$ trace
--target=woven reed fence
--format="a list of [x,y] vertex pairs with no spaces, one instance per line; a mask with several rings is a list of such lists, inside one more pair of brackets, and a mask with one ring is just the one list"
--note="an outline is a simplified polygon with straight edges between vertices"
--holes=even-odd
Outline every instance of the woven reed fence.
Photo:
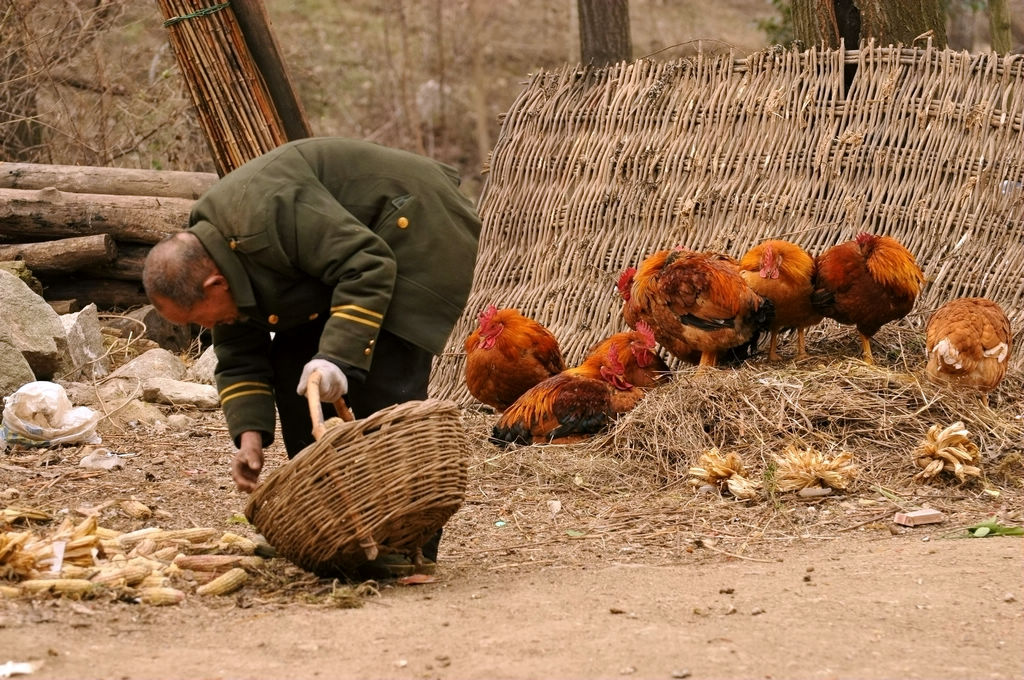
[[[795,241],[813,254],[864,231],[897,237],[916,255],[928,281],[913,313],[903,322],[919,330],[935,307],[957,296],[988,296],[1004,306],[1016,332],[1012,366],[1021,367],[1024,282],[1024,57],[972,54],[926,48],[879,48],[869,45],[849,51],[765,51],[740,60],[730,55],[705,55],[664,63],[641,61],[600,70],[572,67],[535,74],[509,110],[494,148],[479,206],[484,225],[474,287],[467,309],[433,370],[432,393],[464,403],[474,403],[463,385],[464,339],[475,326],[476,314],[488,304],[515,307],[548,326],[560,340],[569,363],[576,363],[593,343],[624,328],[615,283],[620,272],[655,250],[681,244],[696,249],[714,248],[737,256],[767,237]],[[858,65],[848,92],[844,87],[844,64]]]

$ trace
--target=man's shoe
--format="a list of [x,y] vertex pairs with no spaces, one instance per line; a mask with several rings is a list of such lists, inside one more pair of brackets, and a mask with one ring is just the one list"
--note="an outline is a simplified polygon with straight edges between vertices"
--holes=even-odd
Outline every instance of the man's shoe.
[[389,553],[380,556],[359,566],[359,574],[362,578],[378,580],[393,579],[414,574],[415,566],[407,556],[395,553]]
[[437,567],[437,563],[423,556],[419,564],[413,563],[414,573],[428,575],[435,575]]
[[359,577],[376,580],[395,579],[416,574],[433,575],[436,571],[436,563],[426,558],[421,558],[418,564],[404,554],[388,553],[365,563],[359,567]]

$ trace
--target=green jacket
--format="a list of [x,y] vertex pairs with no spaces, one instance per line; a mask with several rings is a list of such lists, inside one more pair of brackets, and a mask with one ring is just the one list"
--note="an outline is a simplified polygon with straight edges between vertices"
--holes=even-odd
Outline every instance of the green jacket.
[[199,238],[227,279],[244,321],[215,326],[212,335],[218,362],[217,385],[231,436],[236,440],[243,430],[263,431],[265,445],[271,441],[275,416],[269,356],[270,331],[286,330],[329,313],[318,353],[342,364],[366,370],[372,361],[374,343],[381,328],[438,355],[468,300],[481,223],[472,203],[458,188],[459,178],[455,169],[422,156],[362,141],[337,138],[312,138],[291,142],[247,163],[223,177],[194,204],[188,229]]

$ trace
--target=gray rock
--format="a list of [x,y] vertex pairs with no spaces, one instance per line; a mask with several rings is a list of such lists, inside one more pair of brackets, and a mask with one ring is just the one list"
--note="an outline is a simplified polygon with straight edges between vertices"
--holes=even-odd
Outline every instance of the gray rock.
[[188,369],[185,377],[192,382],[210,385],[215,385],[215,372],[217,365],[217,360],[214,348],[210,345]]
[[97,309],[93,302],[80,311],[59,316],[66,334],[69,363],[71,365],[63,378],[69,380],[95,379],[105,376],[110,372],[110,366],[103,341]]
[[188,405],[200,408],[212,409],[219,406],[219,397],[216,389],[211,386],[182,381],[163,378],[151,378],[143,382],[143,400],[147,402],[179,406]]
[[110,317],[104,322],[107,326],[115,328],[121,331],[122,337],[126,337],[130,333],[136,337],[140,336],[154,341],[163,348],[173,352],[183,352],[190,347],[192,340],[192,333],[189,326],[173,324],[162,317],[152,305],[145,305],[128,313],[122,317]]
[[7,323],[14,346],[20,351],[31,368],[37,380],[51,380],[61,369],[62,359],[66,352],[66,342],[64,328],[59,316],[40,296],[35,293],[20,279],[6,271],[0,270],[0,299],[3,303],[0,307],[0,322]]
[[160,408],[153,404],[148,404],[137,399],[132,399],[108,406],[110,415],[100,423],[100,429],[109,428],[116,430],[123,428],[138,428],[143,427],[148,428],[166,421],[166,416]]
[[159,348],[149,350],[115,370],[110,376],[114,377],[137,378],[144,380],[157,377],[180,380],[185,376],[186,368],[183,361],[166,349]]
[[105,448],[97,448],[85,456],[80,461],[79,466],[90,469],[111,470],[124,467],[124,461],[116,454]]
[[188,431],[192,429],[195,422],[195,420],[187,415],[178,413],[167,416],[167,424],[170,429],[177,431]]
[[91,383],[81,382],[73,382],[61,381],[60,383],[65,390],[70,401],[75,404],[90,406],[91,407],[97,405],[99,401],[97,394],[97,386]]
[[0,319],[0,398],[6,397],[12,394],[23,385],[36,379],[30,366],[14,342],[6,322]]

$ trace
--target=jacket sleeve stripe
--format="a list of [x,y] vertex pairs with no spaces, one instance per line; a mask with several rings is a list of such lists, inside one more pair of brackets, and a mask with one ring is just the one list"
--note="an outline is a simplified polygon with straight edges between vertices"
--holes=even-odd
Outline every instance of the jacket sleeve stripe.
[[337,313],[343,311],[343,310],[353,312],[360,313],[364,315],[378,319],[383,319],[383,315],[368,309],[355,305],[339,305],[331,308],[331,313]]
[[220,396],[224,396],[233,391],[238,389],[250,387],[258,387],[269,392],[271,388],[269,384],[267,383],[256,381],[241,381],[227,386],[220,390]]
[[249,390],[251,391],[237,392],[221,398],[220,402],[222,406],[228,402],[236,398],[246,396],[255,395],[272,396],[272,393],[268,390]]
[[363,319],[358,317],[338,312],[336,312],[331,315],[335,317],[346,319],[360,323],[374,328],[380,328],[380,323]]

